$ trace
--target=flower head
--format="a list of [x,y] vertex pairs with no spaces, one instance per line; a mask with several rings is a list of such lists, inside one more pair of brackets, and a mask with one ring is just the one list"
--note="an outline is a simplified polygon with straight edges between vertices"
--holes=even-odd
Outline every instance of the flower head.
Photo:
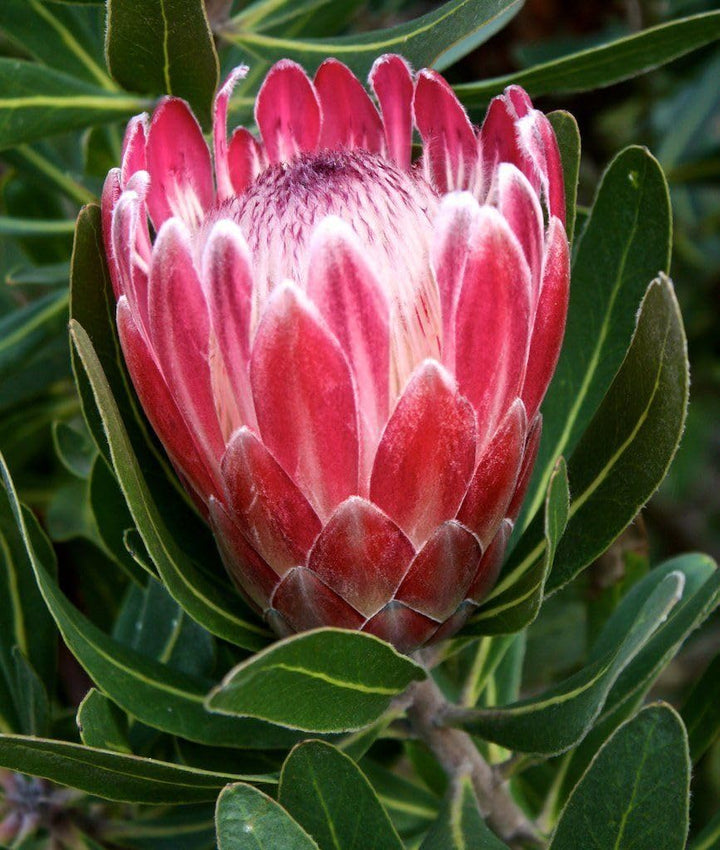
[[[240,127],[227,139],[226,118],[231,88],[244,69],[235,72],[216,97],[212,155],[186,103],[166,97],[153,113],[129,122],[121,167],[109,173],[103,196],[104,234],[117,301],[118,328],[127,365],[146,413],[188,489],[211,522],[228,570],[249,602],[280,634],[325,625],[364,629],[408,651],[457,631],[493,584],[532,469],[540,433],[539,407],[557,360],[566,314],[569,270],[561,165],[552,127],[518,86],[492,101],[481,130],[474,128],[446,81],[432,70],[413,73],[399,56],[383,56],[371,70],[370,82],[378,107],[347,67],[330,58],[311,81],[295,62],[281,61],[270,70],[256,100],[257,137]],[[412,162],[413,129],[422,140],[422,155]]]

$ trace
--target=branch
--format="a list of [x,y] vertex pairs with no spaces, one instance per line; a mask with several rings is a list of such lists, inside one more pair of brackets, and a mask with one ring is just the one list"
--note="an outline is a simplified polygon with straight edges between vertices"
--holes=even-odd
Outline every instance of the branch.
[[502,776],[489,765],[477,749],[470,735],[460,730],[440,726],[442,715],[448,704],[433,678],[429,677],[424,681],[412,686],[409,692],[411,699],[407,712],[415,733],[425,742],[451,780],[462,774],[470,775],[481,813],[495,833],[505,841],[516,845],[521,842],[530,842],[536,846],[541,846],[537,831],[521,809],[514,801]]

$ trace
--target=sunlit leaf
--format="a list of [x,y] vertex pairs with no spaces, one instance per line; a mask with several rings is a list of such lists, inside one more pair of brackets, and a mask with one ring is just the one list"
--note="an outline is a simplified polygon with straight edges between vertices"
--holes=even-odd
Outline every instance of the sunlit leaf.
[[625,80],[658,67],[720,38],[720,11],[711,11],[662,24],[600,46],[590,48],[510,75],[457,86],[456,92],[466,106],[473,107],[483,105],[510,84],[522,85],[532,97],[547,93],[558,94],[595,89]]
[[437,9],[407,23],[386,29],[349,36],[318,39],[294,39],[268,35],[242,28],[242,17],[237,25],[232,22],[222,31],[222,36],[249,53],[265,61],[274,61],[283,58],[295,59],[312,72],[327,56],[333,56],[345,63],[358,74],[366,75],[376,58],[385,53],[401,53],[414,67],[433,66],[441,69],[468,50],[486,41],[507,23],[521,8],[524,0],[450,0]]
[[272,785],[272,780],[265,777],[246,777],[202,771],[161,761],[92,748],[72,743],[25,736],[0,734],[0,765],[11,770],[42,777],[111,800],[126,802],[175,805],[214,800],[221,788],[229,782],[245,779]]
[[337,732],[358,729],[376,720],[388,706],[392,698],[404,691],[411,682],[425,677],[424,670],[385,642],[365,633],[326,628],[295,635],[274,644],[236,667],[208,697],[207,704],[211,710],[242,716],[255,717],[293,728],[315,732]]
[[576,674],[540,695],[498,708],[450,709],[447,716],[450,721],[503,746],[523,752],[552,754],[561,752],[579,742],[595,721],[611,688],[624,668],[636,657],[681,597],[685,578],[679,571],[658,577],[643,596],[634,599],[633,616],[624,622],[624,629],[617,623],[608,632],[608,637],[600,652],[592,652],[590,663]]
[[122,93],[114,93],[81,81],[67,74],[27,61],[0,57],[0,149],[45,138],[54,134],[127,118],[149,107],[148,101]]

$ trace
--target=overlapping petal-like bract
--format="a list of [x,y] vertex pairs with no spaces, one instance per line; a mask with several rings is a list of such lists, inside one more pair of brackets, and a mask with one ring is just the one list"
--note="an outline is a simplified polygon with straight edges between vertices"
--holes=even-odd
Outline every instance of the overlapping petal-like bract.
[[[492,102],[482,128],[474,128],[446,81],[429,69],[413,75],[402,57],[384,55],[369,74],[375,103],[346,66],[329,58],[311,81],[297,64],[284,60],[271,69],[257,97],[255,116],[260,138],[240,127],[227,139],[227,106],[239,68],[216,96],[212,154],[187,104],[175,98],[163,99],[151,118],[140,116],[128,124],[121,167],[109,173],[102,200],[104,235],[117,302],[117,321],[123,351],[141,403],[184,483],[212,525],[227,568],[246,598],[280,634],[326,625],[363,629],[409,651],[457,631],[493,584],[529,479],[541,431],[538,409],[556,364],[565,322],[569,271],[561,164],[552,128],[521,88],[511,87]],[[412,162],[412,131],[422,139],[422,156]]]

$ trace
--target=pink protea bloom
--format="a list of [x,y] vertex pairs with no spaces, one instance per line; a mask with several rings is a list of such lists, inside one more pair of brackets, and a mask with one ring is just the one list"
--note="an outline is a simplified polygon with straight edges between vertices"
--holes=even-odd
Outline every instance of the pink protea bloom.
[[[532,470],[540,434],[539,406],[557,361],[566,316],[569,270],[560,157],[552,127],[520,87],[511,87],[492,102],[481,130],[475,129],[445,79],[429,69],[413,75],[402,57],[385,55],[375,63],[369,78],[379,109],[350,70],[332,58],[322,64],[312,82],[295,62],[281,61],[269,71],[254,106],[259,139],[242,127],[226,138],[227,105],[239,68],[216,96],[212,156],[193,114],[182,100],[166,97],[152,114],[132,119],[126,132],[122,167],[109,172],[103,196],[104,235],[117,301],[117,324],[127,365],[144,409],[188,489],[210,521],[229,572],[249,602],[281,634],[327,625],[366,630],[407,652],[457,631],[494,582]],[[422,157],[412,162],[413,127],[423,141]]]

